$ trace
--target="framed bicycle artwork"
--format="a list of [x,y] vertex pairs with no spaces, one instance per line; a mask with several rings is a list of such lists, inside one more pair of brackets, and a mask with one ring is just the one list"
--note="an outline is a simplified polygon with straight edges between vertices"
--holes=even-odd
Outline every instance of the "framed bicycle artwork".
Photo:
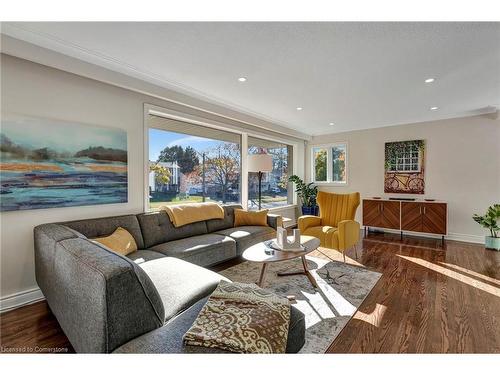
[[425,186],[424,172],[425,166],[425,140],[411,140],[409,141],[389,142],[385,143],[385,164],[384,187],[384,193],[424,194]]

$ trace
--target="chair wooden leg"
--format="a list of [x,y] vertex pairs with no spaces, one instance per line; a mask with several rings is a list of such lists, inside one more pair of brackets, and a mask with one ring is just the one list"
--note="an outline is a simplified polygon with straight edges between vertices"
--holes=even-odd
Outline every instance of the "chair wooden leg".
[[344,252],[343,250],[343,258],[344,264],[346,261],[345,250]]

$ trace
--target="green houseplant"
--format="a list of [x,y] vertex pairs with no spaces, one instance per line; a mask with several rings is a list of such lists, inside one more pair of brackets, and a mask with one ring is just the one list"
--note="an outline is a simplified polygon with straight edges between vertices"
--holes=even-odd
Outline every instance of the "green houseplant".
[[498,220],[500,219],[500,204],[495,204],[489,207],[485,215],[481,216],[474,214],[472,219],[482,226],[490,231],[491,236],[485,236],[485,247],[489,249],[494,249],[498,251],[500,250],[500,239],[499,234],[500,228],[498,224]]
[[318,207],[316,203],[316,199],[318,191],[318,187],[312,183],[306,184],[301,178],[296,175],[289,176],[289,182],[295,183],[296,187],[295,191],[302,202],[302,215],[318,215]]

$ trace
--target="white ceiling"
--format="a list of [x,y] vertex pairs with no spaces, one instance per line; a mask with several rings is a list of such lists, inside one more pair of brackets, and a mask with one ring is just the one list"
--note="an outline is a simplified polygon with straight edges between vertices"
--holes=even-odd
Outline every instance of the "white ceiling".
[[[500,23],[169,23],[2,23],[2,33],[169,88],[230,107],[312,135],[465,116],[490,112],[500,104]],[[424,80],[430,77],[437,78],[433,84],[425,84]],[[243,75],[248,80],[241,84],[237,79]],[[439,106],[438,111],[430,111],[431,106]],[[304,107],[298,112],[295,107]]]

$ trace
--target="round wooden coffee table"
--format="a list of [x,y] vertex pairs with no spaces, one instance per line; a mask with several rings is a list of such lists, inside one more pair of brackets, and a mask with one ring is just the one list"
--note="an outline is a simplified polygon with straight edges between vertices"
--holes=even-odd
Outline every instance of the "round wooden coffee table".
[[245,250],[242,255],[244,259],[253,262],[262,263],[262,268],[257,286],[263,287],[267,267],[269,263],[284,261],[300,257],[302,261],[303,269],[299,271],[278,273],[277,276],[286,276],[303,274],[307,276],[313,287],[317,288],[318,286],[315,279],[311,274],[308,268],[305,256],[319,247],[320,243],[320,239],[310,236],[301,236],[301,244],[305,247],[305,251],[286,251],[274,250],[267,246],[265,241],[254,245]]

